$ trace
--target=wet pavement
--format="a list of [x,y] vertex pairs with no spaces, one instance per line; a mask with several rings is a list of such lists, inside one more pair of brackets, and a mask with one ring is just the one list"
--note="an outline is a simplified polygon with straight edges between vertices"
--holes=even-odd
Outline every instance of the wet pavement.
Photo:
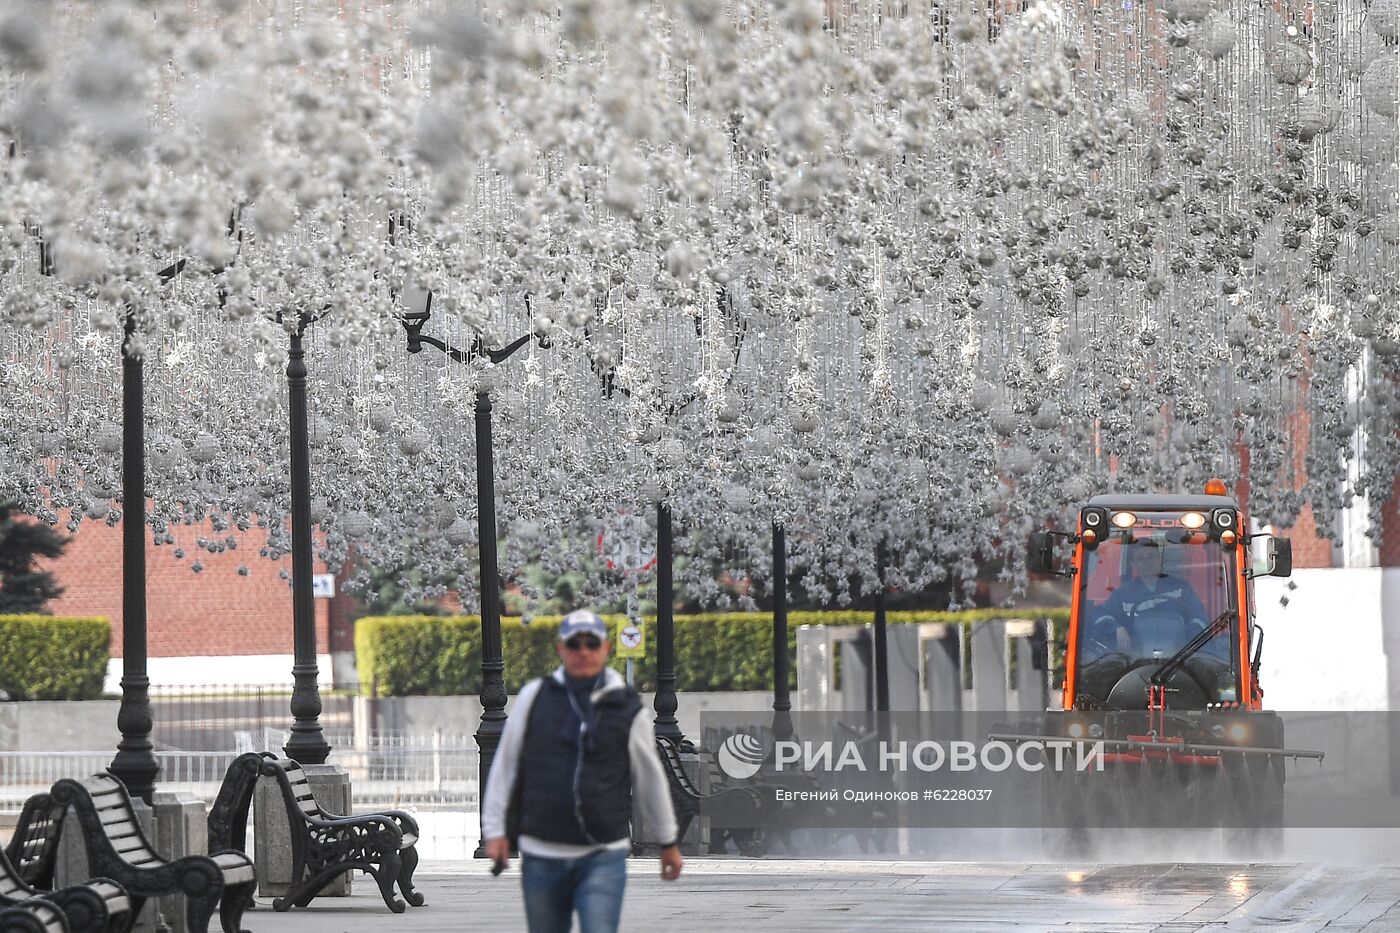
[[[757,930],[827,933],[929,931],[1112,933],[1194,933],[1198,931],[1307,931],[1389,933],[1400,930],[1400,866],[1352,866],[1325,864],[1224,864],[1180,863],[1066,866],[1039,864],[883,861],[691,859],[680,881],[664,884],[655,874],[656,861],[635,859],[630,864],[623,930],[710,933]],[[525,930],[516,866],[497,880],[479,862],[424,862],[417,873],[428,905],[395,917],[387,911],[368,878],[356,879],[354,896],[341,899],[318,899],[310,908],[276,915],[262,898],[257,909],[245,916],[244,926],[255,933],[404,933],[478,930],[506,933]]]

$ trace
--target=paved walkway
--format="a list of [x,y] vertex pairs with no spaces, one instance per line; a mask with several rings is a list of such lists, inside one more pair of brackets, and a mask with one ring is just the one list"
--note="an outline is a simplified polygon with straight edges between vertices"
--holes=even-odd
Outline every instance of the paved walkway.
[[[653,860],[632,860],[623,930],[686,933],[745,933],[762,930],[825,933],[936,931],[940,933],[1184,933],[1257,930],[1278,933],[1393,933],[1400,930],[1400,868],[1281,864],[1207,864],[1089,865],[1071,871],[1052,864],[692,859],[680,881],[668,885],[655,876]],[[316,900],[311,908],[276,915],[261,898],[259,908],[244,917],[251,933],[414,933],[421,931],[524,931],[517,866],[499,878],[491,878],[484,863],[428,862],[417,872],[428,904],[398,917],[389,913],[366,877],[351,898]]]

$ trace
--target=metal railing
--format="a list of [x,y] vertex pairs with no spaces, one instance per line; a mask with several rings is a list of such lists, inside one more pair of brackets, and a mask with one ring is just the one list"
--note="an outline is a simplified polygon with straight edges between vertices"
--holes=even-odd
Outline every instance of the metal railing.
[[[356,810],[410,807],[421,809],[475,810],[478,798],[478,750],[472,737],[438,732],[428,735],[369,735],[356,747],[348,735],[336,736],[331,762],[350,772]],[[23,752],[0,752],[0,812],[16,812],[30,795],[48,790],[52,783],[64,777],[82,777],[107,769],[114,752]],[[212,803],[231,761],[243,751],[267,749],[279,753],[286,733],[268,728],[260,733],[241,732],[236,750],[210,751],[159,750],[155,754],[161,769],[156,782],[157,790],[186,791]]]
[[[223,684],[219,685],[152,685],[150,692],[154,723],[152,739],[157,748],[197,751],[220,751],[228,749],[233,733],[288,727],[292,719],[290,712],[291,685],[247,684]],[[355,690],[340,690],[324,686],[321,693],[322,710],[319,719],[323,729],[349,732],[352,725]]]

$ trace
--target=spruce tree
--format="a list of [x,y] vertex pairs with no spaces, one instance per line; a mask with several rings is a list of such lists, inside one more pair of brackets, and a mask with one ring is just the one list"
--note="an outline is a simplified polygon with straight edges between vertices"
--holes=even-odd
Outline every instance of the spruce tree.
[[38,570],[36,566],[38,557],[58,558],[68,542],[46,524],[34,520],[20,511],[13,501],[1,501],[0,506],[0,614],[46,613],[45,604],[62,593],[52,573]]

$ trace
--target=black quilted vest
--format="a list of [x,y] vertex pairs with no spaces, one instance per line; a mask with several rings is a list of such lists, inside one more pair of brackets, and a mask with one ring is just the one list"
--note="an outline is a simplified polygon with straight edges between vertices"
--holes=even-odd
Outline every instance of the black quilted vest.
[[543,840],[580,845],[614,842],[630,836],[631,790],[628,738],[635,716],[642,710],[639,696],[627,687],[604,692],[593,704],[592,722],[586,725],[591,736],[580,736],[578,718],[573,712],[566,687],[549,677],[543,679],[530,712],[520,766],[520,833]]

